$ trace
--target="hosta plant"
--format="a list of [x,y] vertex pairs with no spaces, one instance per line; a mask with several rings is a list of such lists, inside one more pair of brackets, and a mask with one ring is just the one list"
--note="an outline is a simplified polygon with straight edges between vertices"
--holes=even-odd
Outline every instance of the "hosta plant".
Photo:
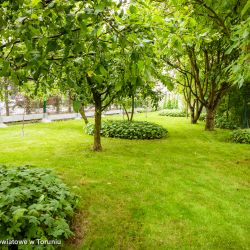
[[[101,135],[105,137],[109,137],[127,139],[158,139],[162,138],[166,136],[168,131],[164,128],[161,126],[156,124],[143,121],[135,121],[131,122],[125,121],[107,121],[102,123]],[[87,135],[88,134],[93,135],[94,129],[94,128],[93,124],[88,124],[86,128]]]
[[237,129],[230,133],[230,135],[229,140],[233,142],[238,143],[250,144],[250,129]]

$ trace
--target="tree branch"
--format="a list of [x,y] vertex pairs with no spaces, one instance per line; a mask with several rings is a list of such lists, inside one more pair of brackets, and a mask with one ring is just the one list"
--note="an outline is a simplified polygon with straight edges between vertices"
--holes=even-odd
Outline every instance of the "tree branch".
[[224,20],[209,6],[202,0],[194,0],[198,3],[202,5],[209,11],[214,15],[210,17],[215,18],[213,19],[217,20],[217,23],[223,28],[224,32],[227,36],[230,36],[230,33],[224,22]]

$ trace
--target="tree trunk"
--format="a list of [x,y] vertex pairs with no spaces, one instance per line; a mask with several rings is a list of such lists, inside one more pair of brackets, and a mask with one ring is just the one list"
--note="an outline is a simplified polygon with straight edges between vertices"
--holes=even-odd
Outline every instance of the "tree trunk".
[[71,93],[69,93],[68,98],[68,112],[71,113],[72,111],[72,106]]
[[209,131],[213,131],[214,129],[214,125],[215,121],[214,123],[215,113],[215,109],[214,109],[210,107],[206,107],[207,114],[206,115],[206,119],[205,130]]
[[191,124],[196,124],[197,122],[197,120],[195,120],[195,108],[192,106],[190,106],[190,112],[191,120]]
[[79,111],[79,112],[81,115],[86,125],[88,124],[88,120],[85,113],[84,106],[85,105],[81,105]]
[[31,114],[31,101],[29,97],[27,96],[25,96],[25,102],[24,100],[25,108],[24,106],[26,114]]
[[10,114],[9,106],[9,102],[8,97],[9,99],[8,90],[8,86],[6,82],[4,88],[5,89],[4,94],[5,108],[6,112],[6,116],[9,116]]
[[102,151],[101,140],[101,122],[102,106],[101,95],[97,93],[96,93],[94,94],[93,94],[95,105],[95,123],[94,136],[94,140],[93,151]]
[[128,122],[130,119],[129,114],[126,108],[125,109],[125,105],[122,104],[123,108],[123,111],[124,109]]
[[56,96],[56,113],[59,114],[60,112],[60,99],[62,99],[58,96]]
[[[196,123],[200,117],[203,107],[203,104],[200,104],[200,107],[197,102],[197,105],[195,117]],[[198,100],[197,101],[198,103]]]
[[132,96],[132,100],[131,104],[132,108],[131,111],[130,122],[132,122],[134,114],[135,104],[135,98],[133,93]]

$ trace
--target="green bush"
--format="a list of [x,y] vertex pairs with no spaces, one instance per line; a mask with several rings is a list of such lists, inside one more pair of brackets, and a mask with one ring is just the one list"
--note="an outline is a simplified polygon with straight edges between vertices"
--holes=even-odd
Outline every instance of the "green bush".
[[[71,193],[64,183],[60,179],[53,175],[52,175],[50,170],[29,167],[7,168],[1,165],[0,170],[0,240],[12,239],[19,240],[34,240],[38,239],[47,240],[60,240],[65,239],[72,235],[69,225],[67,221],[73,215],[73,211],[77,203],[77,197]],[[32,246],[23,246],[19,246],[19,249],[32,249]],[[49,247],[48,245],[48,249],[53,249],[53,246]]]
[[225,129],[237,129],[238,127],[235,121],[233,121],[229,119],[225,116],[220,116],[216,115],[215,120],[215,127]]
[[238,129],[230,133],[230,141],[237,143],[239,143],[250,144],[250,129]]
[[164,110],[159,113],[160,116],[164,116],[177,117],[184,117],[186,116],[186,112],[182,111],[177,109],[178,110],[174,109],[171,109],[173,110]]
[[[167,130],[159,125],[153,123],[136,121],[131,122],[125,121],[105,121],[107,122],[103,122],[103,123],[101,131],[101,135],[105,137],[119,138],[126,139],[159,139],[165,137],[167,133]],[[87,135],[88,134],[93,135],[94,131],[94,125],[92,124],[88,124],[86,128]]]

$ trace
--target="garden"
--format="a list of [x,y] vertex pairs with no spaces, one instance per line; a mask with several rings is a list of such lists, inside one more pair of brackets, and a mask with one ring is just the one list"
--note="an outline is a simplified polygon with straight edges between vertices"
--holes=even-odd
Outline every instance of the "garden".
[[18,0],[0,2],[0,249],[40,250],[107,249],[165,249],[249,249],[250,201],[249,183],[250,165],[250,67],[249,61],[250,21],[250,0],[228,0],[215,2],[210,0],[128,1],[109,0],[99,1]]
[[[157,123],[168,129],[169,133],[166,138],[154,140],[130,140],[115,138],[103,138],[104,153],[96,153],[91,150],[92,136],[83,133],[83,125],[81,121],[65,121],[46,124],[41,123],[25,125],[25,137],[20,137],[21,125],[16,125],[0,131],[1,141],[1,163],[6,165],[10,168],[27,165],[41,168],[40,172],[50,169],[67,185],[74,194],[78,195],[78,203],[75,215],[71,220],[71,229],[75,233],[65,244],[63,249],[179,249],[183,248],[192,249],[247,249],[249,245],[249,166],[250,162],[249,153],[249,144],[236,144],[227,142],[229,131],[219,129],[212,133],[205,132],[202,128],[204,124],[191,125],[186,118],[170,118],[160,117],[155,113],[150,113],[148,121]],[[145,118],[145,114],[138,114],[135,119],[142,122]]]

